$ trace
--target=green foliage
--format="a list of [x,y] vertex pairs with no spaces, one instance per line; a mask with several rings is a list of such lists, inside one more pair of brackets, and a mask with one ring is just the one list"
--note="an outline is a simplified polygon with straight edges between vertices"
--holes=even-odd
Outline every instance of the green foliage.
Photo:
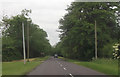
[[[114,67],[117,66],[118,64],[118,60],[112,59],[103,58],[99,59],[99,58],[96,60],[92,60],[92,62],[99,64],[109,65]],[[116,67],[116,68],[117,68],[118,67]]]
[[[117,17],[115,15],[116,12],[120,6],[119,7],[118,3],[108,3],[110,2],[103,3],[97,2],[99,3],[88,3],[90,2],[85,3],[79,2],[80,3],[74,2],[76,3],[72,3],[71,6],[69,6],[67,10],[69,12],[59,21],[60,25],[59,29],[61,29],[60,33],[61,32],[62,34],[60,35],[61,41],[61,42],[57,44],[60,44],[59,49],[65,57],[82,60],[90,60],[94,57],[95,53],[94,55],[95,48],[94,44],[95,40],[95,35],[94,31],[95,29],[94,24],[95,26],[95,20],[97,23],[97,35],[98,41],[97,39],[98,45],[98,56],[101,57],[107,57],[107,58],[111,57],[112,53],[112,45],[113,43],[118,41],[117,39],[118,29],[120,29],[117,25],[116,21],[117,19]],[[116,6],[118,8],[112,8]]]
[[105,45],[104,45],[103,49],[101,51],[101,56],[107,58],[109,57],[110,58],[114,57],[113,56],[113,47],[112,49],[113,44],[109,43]]
[[[35,62],[28,62],[30,63],[27,62],[24,66],[24,63],[22,62],[3,62],[3,67],[2,72],[3,70],[3,75],[23,75],[31,70],[40,64],[42,62],[37,62],[39,61]],[[19,70],[18,71],[18,69],[19,69]]]
[[[2,70],[3,72],[2,73],[3,77],[5,76],[3,75],[24,75],[32,70],[37,66],[42,63],[42,61],[46,60],[47,59],[49,58],[47,57],[43,57],[39,58],[35,58],[35,60],[33,61],[28,62],[30,63],[26,62],[26,64],[25,64],[22,62],[3,62],[2,65]],[[18,69],[19,69],[19,70],[18,71]]]
[[22,56],[20,52],[18,52],[18,51],[15,47],[14,42],[15,44],[15,40],[11,39],[13,38],[7,37],[3,37],[2,40],[3,41],[2,46],[2,50],[3,52],[2,53],[3,61],[7,61],[16,60],[20,58],[22,58]]
[[[22,23],[24,23],[25,33],[25,43],[26,55],[27,53],[27,27],[28,29],[27,24],[29,27],[29,43],[30,57],[38,57],[48,55],[51,50],[51,46],[47,38],[47,34],[44,30],[39,28],[39,25],[37,25],[33,23],[31,18],[29,17],[29,13],[31,13],[31,10],[25,10],[27,9],[23,10],[22,10],[21,14],[14,16],[13,16],[9,18],[7,16],[3,18],[4,29],[2,33],[3,33],[2,39],[3,39],[2,49],[3,53],[3,61],[9,61],[23,58],[23,48],[22,44],[23,46],[22,33]],[[28,21],[29,20],[31,21]]]
[[61,50],[61,49],[60,45],[61,47],[60,42],[59,42],[54,46],[56,47],[53,47],[51,55],[58,54],[59,56],[63,56]]
[[75,60],[63,58],[65,60],[73,63],[87,67],[92,69],[103,73],[109,75],[118,75],[118,60],[112,59],[108,59],[104,58],[90,61],[91,62],[81,61]]
[[119,44],[116,43],[113,47],[113,57],[114,59],[118,59],[119,61],[120,57],[120,44],[118,43]]
[[[98,71],[109,75],[118,75],[118,69],[117,68],[119,67],[115,66],[113,67],[109,65],[110,66],[107,65],[94,63],[92,62],[82,62],[77,64],[85,66],[87,67]],[[115,65],[117,65],[116,63]]]

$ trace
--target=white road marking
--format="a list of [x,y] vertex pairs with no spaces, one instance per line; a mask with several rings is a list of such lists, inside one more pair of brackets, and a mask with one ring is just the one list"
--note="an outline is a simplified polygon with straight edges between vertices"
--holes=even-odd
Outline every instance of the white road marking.
[[70,73],[69,75],[72,77],[75,77]]
[[64,70],[68,70],[67,69],[63,67]]

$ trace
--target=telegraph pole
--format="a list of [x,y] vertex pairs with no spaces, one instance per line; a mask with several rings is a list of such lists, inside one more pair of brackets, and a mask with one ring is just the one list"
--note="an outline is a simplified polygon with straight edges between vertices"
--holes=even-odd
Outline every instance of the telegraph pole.
[[23,36],[23,48],[24,60],[24,64],[26,64],[26,58],[25,49],[25,45],[24,32],[24,23],[22,23]]
[[95,21],[95,59],[97,59],[97,35],[96,24],[96,19]]
[[29,63],[29,22],[26,23],[28,23],[27,26],[27,60]]

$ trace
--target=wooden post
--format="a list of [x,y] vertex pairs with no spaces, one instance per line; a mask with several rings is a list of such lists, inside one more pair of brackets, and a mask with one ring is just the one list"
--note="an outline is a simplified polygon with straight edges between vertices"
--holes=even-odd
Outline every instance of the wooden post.
[[96,19],[95,21],[95,59],[97,59],[97,34],[96,23]]

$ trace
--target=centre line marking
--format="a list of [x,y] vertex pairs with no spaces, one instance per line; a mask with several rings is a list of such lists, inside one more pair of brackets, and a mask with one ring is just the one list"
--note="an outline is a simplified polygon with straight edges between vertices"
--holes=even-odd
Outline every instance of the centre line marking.
[[62,69],[66,70],[68,69],[64,68]]
[[75,77],[70,73],[69,75],[72,77]]

